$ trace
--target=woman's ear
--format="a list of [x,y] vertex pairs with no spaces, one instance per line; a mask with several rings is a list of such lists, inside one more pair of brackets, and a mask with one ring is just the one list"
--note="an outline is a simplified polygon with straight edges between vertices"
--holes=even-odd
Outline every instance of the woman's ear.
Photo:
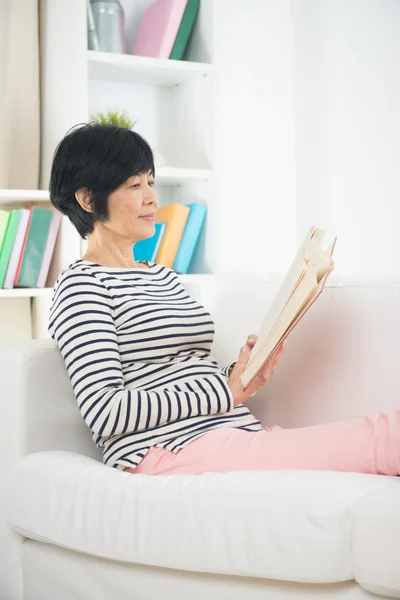
[[77,201],[84,211],[91,213],[93,212],[92,195],[89,189],[85,187],[80,189],[75,192],[75,197]]

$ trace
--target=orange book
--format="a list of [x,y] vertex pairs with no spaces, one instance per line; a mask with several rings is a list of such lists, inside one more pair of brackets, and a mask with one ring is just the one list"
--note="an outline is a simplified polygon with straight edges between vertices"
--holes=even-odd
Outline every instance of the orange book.
[[177,253],[190,211],[190,208],[179,203],[173,203],[157,209],[156,218],[156,223],[166,223],[166,228],[160,248],[157,257],[156,262],[167,267],[172,268]]

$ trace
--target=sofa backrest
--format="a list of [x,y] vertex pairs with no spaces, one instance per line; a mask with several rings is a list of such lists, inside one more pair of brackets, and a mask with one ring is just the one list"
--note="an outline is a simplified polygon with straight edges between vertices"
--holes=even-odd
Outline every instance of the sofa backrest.
[[[248,404],[265,424],[277,424],[287,427],[308,425],[398,408],[400,401],[400,281],[371,279],[357,280],[336,280],[332,279],[326,290],[288,338],[284,355],[276,373]],[[2,379],[2,421],[8,424],[9,450],[13,449],[20,456],[38,451],[51,449],[70,450],[101,459],[100,452],[95,447],[88,429],[80,416],[61,356],[51,340],[41,340],[29,343],[0,344],[0,375]],[[192,284],[185,284],[189,292],[209,309],[216,323],[216,337],[212,353],[222,365],[235,360],[240,348],[249,333],[256,333],[279,285],[276,278],[253,279],[230,276],[203,276]]]
[[[322,295],[289,336],[281,362],[275,374],[264,388],[249,402],[249,406],[266,425],[277,424],[286,427],[297,427],[349,418],[379,411],[388,411],[400,407],[400,278],[370,277],[342,278],[332,275]],[[200,278],[197,283],[187,284],[186,288],[210,310],[216,323],[215,357],[224,364],[236,359],[239,349],[249,333],[257,333],[266,311],[279,287],[279,279],[272,277],[255,278],[247,277],[217,276]]]

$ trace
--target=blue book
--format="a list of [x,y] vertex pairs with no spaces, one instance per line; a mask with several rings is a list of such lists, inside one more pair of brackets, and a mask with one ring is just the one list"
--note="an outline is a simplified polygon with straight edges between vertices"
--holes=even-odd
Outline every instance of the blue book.
[[162,240],[166,227],[166,223],[155,223],[155,234],[150,238],[143,240],[138,241],[134,246],[133,253],[134,251],[134,261],[146,261],[155,262]]
[[204,205],[197,203],[193,203],[186,206],[190,207],[190,211],[175,260],[172,268],[177,272],[182,274],[187,273],[198,241],[205,218],[207,209]]

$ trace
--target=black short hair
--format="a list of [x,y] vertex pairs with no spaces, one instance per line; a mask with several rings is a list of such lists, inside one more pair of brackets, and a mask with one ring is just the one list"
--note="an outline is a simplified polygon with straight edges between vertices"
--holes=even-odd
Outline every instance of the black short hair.
[[[154,161],[151,149],[147,142],[136,132],[115,126],[96,123],[90,123],[76,126],[70,130],[58,145],[54,154],[49,187],[51,203],[62,213],[68,216],[82,238],[93,232],[95,221],[108,221],[108,196],[131,177],[150,172],[155,175]],[[75,192],[86,187],[90,190],[93,210],[92,214],[86,211],[76,201]]]

